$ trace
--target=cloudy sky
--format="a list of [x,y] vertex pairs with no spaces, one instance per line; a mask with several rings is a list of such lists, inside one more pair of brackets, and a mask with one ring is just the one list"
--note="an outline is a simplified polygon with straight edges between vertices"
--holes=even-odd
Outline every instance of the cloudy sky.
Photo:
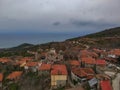
[[86,33],[95,32],[106,29],[107,28],[116,27],[120,26],[120,0],[0,0],[0,32],[77,32]]

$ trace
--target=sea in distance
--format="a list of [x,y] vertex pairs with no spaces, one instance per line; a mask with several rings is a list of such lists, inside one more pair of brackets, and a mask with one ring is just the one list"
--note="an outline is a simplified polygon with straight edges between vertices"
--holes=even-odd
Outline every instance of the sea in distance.
[[35,44],[40,44],[49,42],[58,41],[63,41],[67,39],[73,38],[81,35],[79,34],[81,33],[0,33],[0,48],[9,48],[17,46],[24,43]]

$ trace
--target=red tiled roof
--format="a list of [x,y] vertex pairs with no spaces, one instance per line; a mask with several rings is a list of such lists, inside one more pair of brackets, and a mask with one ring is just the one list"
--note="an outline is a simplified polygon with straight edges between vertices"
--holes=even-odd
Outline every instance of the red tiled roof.
[[7,63],[11,61],[10,59],[6,58],[0,58],[0,62],[3,63]]
[[2,82],[3,78],[3,74],[1,72],[0,74],[0,82]]
[[87,58],[80,58],[83,60],[81,61],[87,64],[95,64],[95,59],[90,57],[85,57]]
[[87,77],[88,79],[92,78],[95,73],[94,72],[91,68],[73,68],[72,71],[73,73],[80,77]]
[[21,61],[30,61],[34,59],[31,57],[25,57],[20,60]]
[[80,65],[79,61],[75,60],[71,60],[70,62],[69,60],[70,65],[76,66],[80,66]]
[[106,61],[104,60],[96,60],[96,65],[106,65]]
[[67,75],[67,73],[68,75],[67,70],[65,65],[53,65],[52,68],[51,75]]
[[112,90],[112,87],[109,80],[105,80],[100,82],[101,90]]
[[22,75],[22,71],[16,71],[12,72],[12,73],[8,75],[7,79],[11,79],[9,80],[18,78]]
[[80,55],[83,59],[83,57],[88,57],[89,56],[89,52],[86,50],[82,50],[80,51]]
[[83,70],[88,74],[95,74],[93,70],[94,69],[88,68],[80,68]]
[[98,54],[94,53],[96,52],[93,52],[86,50],[81,50],[80,52],[80,56],[81,58],[90,57],[98,57]]
[[114,54],[120,56],[120,49],[114,49],[109,52],[110,54]]
[[51,68],[51,64],[42,64],[39,68],[39,70],[50,70]]
[[72,69],[72,72],[76,75],[80,77],[86,77],[87,75],[86,71],[85,73],[84,70],[78,69]]
[[27,62],[25,66],[32,67],[39,65],[38,64],[38,62],[28,62],[28,64]]

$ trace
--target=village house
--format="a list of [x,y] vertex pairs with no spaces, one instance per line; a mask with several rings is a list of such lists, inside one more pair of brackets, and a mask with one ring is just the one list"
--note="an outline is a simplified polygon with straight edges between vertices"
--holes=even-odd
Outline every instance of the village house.
[[24,67],[25,70],[28,71],[36,72],[38,70],[39,64],[38,62],[27,62]]
[[85,58],[81,58],[80,63],[81,61],[82,66],[86,67],[90,67],[91,68],[92,66],[93,68],[96,62],[94,58],[90,57],[83,57]]
[[104,48],[103,50],[101,49],[94,48],[93,51],[94,52],[99,56],[97,57],[103,58],[107,56],[106,50]]
[[2,87],[3,75],[4,74],[0,73],[0,90]]
[[96,61],[96,67],[100,67],[105,68],[107,64],[105,60],[99,59],[97,60]]
[[108,57],[114,58],[118,58],[120,55],[120,49],[113,49],[108,52]]
[[20,59],[20,61],[24,61],[28,62],[33,61],[33,57],[24,57]]
[[12,60],[9,58],[0,58],[0,71],[3,71],[4,73],[4,70],[7,70],[5,69],[10,70],[12,67],[13,69]]
[[21,60],[23,61],[18,61],[14,63],[14,66],[24,67],[24,66],[26,63],[26,61]]
[[38,74],[41,75],[50,75],[51,65],[52,64],[46,64],[42,63],[38,69]]
[[77,68],[80,68],[80,62],[77,60],[70,60],[69,63],[71,68],[75,68],[73,67]]
[[11,81],[12,82],[17,82],[20,78],[21,77],[23,72],[21,71],[15,71],[11,73],[7,76],[7,78],[6,79]]
[[79,60],[80,58],[89,57],[89,51],[85,49],[86,50],[81,50],[78,55]]
[[67,81],[68,73],[65,65],[56,65],[58,64],[52,66],[51,75],[51,88],[55,88],[65,86]]
[[0,63],[3,65],[7,64],[11,62],[11,59],[9,58],[0,58]]
[[71,73],[72,80],[78,83],[80,82],[80,83],[87,80],[92,79],[94,76],[95,78],[95,71],[94,73],[93,69],[89,68],[72,68]]

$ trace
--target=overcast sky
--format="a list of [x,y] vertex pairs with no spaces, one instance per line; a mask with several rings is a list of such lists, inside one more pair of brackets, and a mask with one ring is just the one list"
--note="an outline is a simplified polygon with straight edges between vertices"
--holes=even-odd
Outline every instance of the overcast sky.
[[0,32],[79,32],[86,33],[95,32],[109,28],[113,27],[117,27],[120,26],[120,0],[0,0]]

